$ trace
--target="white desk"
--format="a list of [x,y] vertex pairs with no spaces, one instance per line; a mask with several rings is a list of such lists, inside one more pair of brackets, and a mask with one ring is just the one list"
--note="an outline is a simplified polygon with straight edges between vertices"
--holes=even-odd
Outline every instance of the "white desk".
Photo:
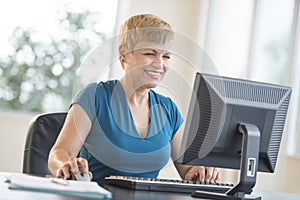
[[[116,187],[117,186],[104,186],[113,193],[113,200],[145,200],[149,199],[154,200],[158,199],[161,200],[196,200],[199,198],[193,198],[188,194],[174,193],[156,192],[142,191],[138,191]],[[12,190],[8,189],[7,185],[4,181],[6,176],[10,174],[5,172],[0,172],[0,199],[13,200],[44,200],[42,199],[49,200],[85,200],[82,198],[80,198],[55,194],[27,191],[16,190]],[[270,191],[255,191],[254,194],[262,196],[262,200],[300,200],[300,194],[294,194],[282,193]]]

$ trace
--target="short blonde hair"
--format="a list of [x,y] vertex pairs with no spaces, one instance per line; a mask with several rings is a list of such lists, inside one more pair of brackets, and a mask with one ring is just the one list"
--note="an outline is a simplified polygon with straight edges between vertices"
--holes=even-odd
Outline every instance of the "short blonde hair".
[[166,44],[174,40],[174,33],[170,24],[169,24],[157,16],[150,14],[138,14],[140,15],[135,15],[126,20],[124,24],[121,26],[119,34],[119,45],[125,46],[129,50],[133,50],[136,44],[140,42],[152,42],[162,44]]

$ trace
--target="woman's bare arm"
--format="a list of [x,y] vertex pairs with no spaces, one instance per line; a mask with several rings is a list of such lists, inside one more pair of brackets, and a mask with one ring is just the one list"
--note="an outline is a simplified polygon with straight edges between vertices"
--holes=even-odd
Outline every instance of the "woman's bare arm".
[[[212,183],[220,181],[220,173],[218,169],[213,167],[196,166],[180,164],[176,162],[174,162],[175,167],[177,170],[182,179],[195,181],[197,180],[203,182],[212,182]],[[178,131],[174,134],[171,145],[172,145],[172,160],[176,160],[185,152],[181,149],[180,148],[183,136],[183,130],[184,130],[183,126],[181,126]]]
[[70,178],[70,169],[75,173],[77,173],[79,169],[78,168],[80,165],[82,171],[87,174],[88,170],[88,165],[87,161],[83,158],[76,158],[91,128],[91,122],[88,116],[81,106],[77,104],[74,104],[69,111],[62,129],[58,137],[56,142],[52,148],[50,152],[48,162],[48,166],[50,170],[55,176],[59,177],[63,177]]

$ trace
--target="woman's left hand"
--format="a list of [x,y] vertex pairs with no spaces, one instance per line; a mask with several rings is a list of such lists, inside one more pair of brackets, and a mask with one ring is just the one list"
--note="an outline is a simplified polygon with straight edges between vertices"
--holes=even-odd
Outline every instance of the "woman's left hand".
[[187,172],[184,179],[192,181],[197,181],[211,183],[216,183],[220,181],[220,173],[218,169],[213,167],[196,166],[192,166]]

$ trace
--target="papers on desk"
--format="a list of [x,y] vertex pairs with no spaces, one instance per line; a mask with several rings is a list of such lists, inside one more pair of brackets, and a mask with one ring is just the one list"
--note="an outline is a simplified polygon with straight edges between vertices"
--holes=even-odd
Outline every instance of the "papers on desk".
[[68,180],[48,178],[42,177],[38,177],[20,173],[18,174],[12,173],[7,179],[8,184],[10,189],[28,190],[32,191],[43,192],[53,193],[58,194],[75,196],[91,198],[98,198],[109,199],[113,197],[110,192],[97,184],[96,182],[88,182]]

